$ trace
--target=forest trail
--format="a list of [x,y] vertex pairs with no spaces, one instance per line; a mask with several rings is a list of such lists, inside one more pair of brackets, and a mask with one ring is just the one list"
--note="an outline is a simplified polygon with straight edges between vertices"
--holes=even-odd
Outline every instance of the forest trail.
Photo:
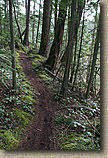
[[45,84],[36,74],[33,70],[30,59],[28,59],[26,58],[26,54],[21,54],[20,57],[20,62],[23,69],[23,71],[26,76],[28,80],[32,85],[33,89],[35,89],[36,97],[35,109],[35,113],[34,118],[31,124],[27,128],[24,133],[21,139],[21,142],[18,148],[18,150],[54,150],[55,148],[54,138],[56,133],[55,128],[54,120],[55,116],[57,102],[56,102],[53,94],[50,90]]

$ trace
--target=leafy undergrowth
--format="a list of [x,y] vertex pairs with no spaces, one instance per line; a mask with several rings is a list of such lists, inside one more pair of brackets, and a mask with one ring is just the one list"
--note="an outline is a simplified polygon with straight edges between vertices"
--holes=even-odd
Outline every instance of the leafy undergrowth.
[[2,72],[0,76],[0,114],[1,118],[0,123],[1,124],[0,131],[0,149],[3,150],[11,150],[16,149],[19,143],[21,135],[22,135],[24,130],[31,121],[32,121],[34,113],[34,106],[33,106],[35,102],[34,97],[35,97],[33,88],[27,80],[22,70],[22,68],[19,64],[19,60],[18,57],[20,52],[22,52],[22,49],[17,51],[17,59],[16,57],[17,65],[16,63],[17,71],[17,90],[12,89],[11,82],[11,69],[9,64],[8,63],[8,62],[10,58],[10,54],[8,53],[9,49],[5,49],[2,53],[6,55],[2,56],[3,58],[4,56],[4,62],[2,58],[1,60],[6,64],[1,63],[4,66],[0,67],[0,71]]
[[42,66],[46,59],[40,55],[36,54],[37,55],[31,54],[31,56],[27,56],[32,59],[32,65],[37,74],[40,76],[47,85],[55,94],[55,100],[57,100],[59,106],[56,108],[58,108],[57,117],[55,120],[57,132],[58,136],[57,135],[56,141],[58,149],[69,150],[100,150],[100,101],[95,98],[91,97],[89,99],[85,100],[83,96],[84,96],[84,94],[77,91],[71,91],[71,87],[69,87],[68,93],[66,99],[64,99],[60,93],[61,82],[60,82],[52,77],[52,74],[45,70],[48,70]]

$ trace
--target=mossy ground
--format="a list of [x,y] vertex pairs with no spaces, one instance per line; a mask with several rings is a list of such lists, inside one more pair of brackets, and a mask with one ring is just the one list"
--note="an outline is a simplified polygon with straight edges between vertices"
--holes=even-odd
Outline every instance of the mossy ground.
[[42,65],[42,63],[46,61],[46,58],[40,55],[35,55],[35,57],[32,62],[32,65],[34,69],[35,69]]
[[33,55],[35,56],[31,56],[34,57],[33,62],[32,60],[32,65],[34,69],[39,76],[40,77],[41,77],[43,81],[47,84],[49,88],[53,91],[53,85],[52,87],[51,83],[53,79],[42,69],[38,69],[46,60],[46,58],[38,54]]
[[35,98],[34,100],[35,95],[33,91],[33,89],[31,85],[27,80],[23,72],[21,65],[19,64],[19,60],[18,58],[20,54],[21,52],[22,54],[22,50],[21,50],[16,53],[17,56],[16,57],[17,77],[17,93],[15,106],[8,108],[8,110],[6,113],[6,115],[10,115],[7,113],[12,113],[12,116],[9,116],[9,119],[12,120],[12,125],[11,124],[7,126],[11,126],[13,127],[9,129],[6,127],[6,129],[1,129],[0,138],[0,149],[3,150],[12,150],[16,149],[20,141],[20,138],[23,133],[24,129],[28,126],[31,121],[33,120],[34,108]]
[[[65,150],[98,150],[100,149],[99,140],[96,141],[94,140],[99,138],[95,138],[94,134],[93,136],[93,130],[90,125],[85,119],[84,124],[84,126],[82,122],[81,125],[79,122],[73,120],[73,117],[66,116],[68,117],[65,119],[61,118],[59,119],[55,119],[55,121],[58,125],[59,122],[60,129],[65,126],[66,130],[69,126],[70,128],[70,129],[66,131],[70,131],[69,133],[67,132],[65,136],[65,134],[62,134],[61,130],[58,135],[58,139],[57,143],[59,148]],[[57,88],[59,88],[58,83],[55,82],[55,80],[53,84],[53,77],[52,79],[49,75],[50,74],[47,74],[45,70],[41,67],[38,69],[39,66],[41,66],[43,61],[41,59],[43,58],[39,55],[35,55],[38,56],[34,58],[32,64],[33,67],[36,72],[53,92],[57,92],[56,91]],[[66,105],[66,101],[62,101],[64,102],[61,102],[61,107],[62,105],[64,106]],[[97,122],[95,122],[95,125],[91,120],[91,124],[93,124],[93,126],[96,126]],[[57,100],[60,100],[61,96],[60,97],[59,95]],[[76,112],[72,111],[74,112],[72,113],[76,113],[75,118],[77,115],[77,110]],[[63,118],[66,115],[68,115],[63,113]],[[75,106],[77,103],[75,100],[74,102]],[[73,132],[73,134],[69,134],[71,133],[72,130]],[[70,103],[68,99],[68,104]],[[62,115],[62,111],[61,114],[59,115]],[[56,86],[55,86],[54,84],[56,84]],[[86,132],[83,131],[86,130]],[[42,61],[41,63],[40,60]],[[73,122],[72,124],[70,123]],[[54,88],[56,87],[56,89]],[[74,123],[76,122],[76,124]],[[100,124],[99,122],[98,124]],[[96,144],[97,142],[97,146]],[[85,104],[84,105],[85,107]],[[79,127],[76,127],[77,126]]]
[[15,137],[14,133],[13,133],[9,130],[7,130],[2,133],[0,133],[0,137],[2,140],[2,142],[0,144],[0,149],[3,150],[3,149],[8,150],[16,149],[19,143],[19,139]]
[[59,139],[58,143],[60,148],[64,150],[94,150],[96,147],[94,143],[91,138],[85,138],[81,136],[76,133],[72,133],[74,134],[63,136],[64,137],[59,137]]

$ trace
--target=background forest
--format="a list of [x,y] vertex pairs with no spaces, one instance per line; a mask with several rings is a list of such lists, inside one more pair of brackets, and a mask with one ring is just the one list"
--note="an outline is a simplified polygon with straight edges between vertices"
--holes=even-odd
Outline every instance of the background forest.
[[[53,122],[54,122],[55,133],[45,140],[44,140],[46,144],[52,142],[52,147],[42,147],[42,149],[47,149],[82,150],[100,150],[100,26],[100,0],[21,0],[0,0],[0,118],[1,116],[0,125],[1,123],[0,132],[0,149],[4,150],[23,149],[27,149],[26,147],[22,148],[21,144],[25,131],[33,121],[37,112],[38,114],[38,107],[36,107],[36,103],[39,98],[38,95],[42,92],[37,92],[36,88],[39,89],[39,87],[28,79],[27,75],[31,78],[29,74],[34,72],[48,88],[54,96],[55,101],[52,101],[51,106],[56,102],[57,105],[54,114]],[[33,71],[29,69],[29,60],[32,67]],[[42,104],[48,100],[43,97],[42,100],[43,100]],[[50,113],[42,107],[42,111]],[[47,96],[43,89],[43,95]],[[39,149],[41,148],[35,147],[31,149]],[[24,72],[28,70],[28,74]],[[35,76],[31,76],[36,80]]]

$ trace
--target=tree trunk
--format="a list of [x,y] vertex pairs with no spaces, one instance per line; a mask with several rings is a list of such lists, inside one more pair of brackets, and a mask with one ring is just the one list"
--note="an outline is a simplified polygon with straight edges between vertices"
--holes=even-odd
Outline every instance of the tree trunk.
[[99,47],[100,36],[99,32],[100,34],[99,29],[100,31],[99,27],[100,26],[98,26],[96,38],[94,49],[93,60],[92,61],[92,65],[91,69],[90,76],[88,84],[87,89],[85,96],[86,100],[87,99],[90,91],[91,84],[93,79],[94,71],[96,63],[97,56]]
[[27,15],[27,0],[25,0],[25,15]]
[[76,0],[72,0],[71,9],[71,16],[69,26],[69,33],[68,42],[65,54],[67,54],[66,61],[66,65],[63,79],[61,91],[62,91],[62,95],[65,96],[66,88],[67,90],[69,76],[70,66],[72,58],[73,53],[72,55],[73,46],[74,32],[75,25],[76,15],[76,4],[77,4]]
[[15,48],[14,35],[14,31],[13,18],[13,14],[12,10],[13,6],[13,0],[9,0],[9,10],[10,24],[10,30],[11,42],[10,46],[12,55],[12,83],[13,89],[16,89],[16,69],[15,54]]
[[29,44],[29,30],[30,16],[30,0],[28,0],[27,14],[26,17],[26,27],[24,39],[23,43],[28,46]]
[[54,17],[55,15],[54,20],[54,33],[55,33],[57,22],[57,8],[58,0],[55,0],[55,5],[54,3],[55,10],[55,14]]
[[86,83],[88,83],[89,79],[90,72],[90,68],[92,61],[92,57],[94,44],[95,38],[95,32],[96,28],[95,30],[97,23],[97,8],[96,10],[95,21],[94,26],[93,33],[91,46],[91,50],[90,57],[88,57],[88,63],[87,70]]
[[71,69],[71,73],[70,82],[74,81],[73,80],[73,76],[75,71],[76,62],[76,58],[77,44],[77,36],[80,23],[83,11],[83,10],[85,7],[85,0],[82,2],[84,4],[81,4],[81,2],[78,2],[77,15],[76,13],[77,18],[76,16],[75,30],[74,38],[75,44],[74,57],[74,58],[73,61],[74,59],[73,64]]
[[49,30],[50,26],[49,28],[50,24],[50,14],[51,0],[44,0],[44,4],[43,15],[43,20],[42,29],[41,42],[39,52],[40,55],[47,56],[48,50],[49,35]]
[[[33,17],[33,21],[32,34],[32,42],[34,45],[34,33],[35,23],[34,16]],[[34,2],[33,15],[36,15],[35,14],[35,0],[34,1]]]
[[39,32],[40,20],[40,16],[41,10],[40,12],[41,6],[41,0],[40,0],[39,11],[38,24],[37,29],[36,42],[36,47],[37,49],[38,37]]
[[[74,87],[76,82],[78,69],[79,69],[80,58],[82,46],[83,37],[84,27],[84,20],[85,16],[84,18],[85,15],[83,15],[83,19],[82,30],[81,36],[80,47],[79,51],[77,64],[75,74],[73,85],[72,90]],[[85,13],[84,12],[84,14],[85,14]]]
[[15,5],[13,5],[14,9],[15,20],[18,28],[19,38],[20,40],[21,38],[21,44],[22,42],[22,37],[20,28],[16,15]]
[[[1,6],[1,2],[0,4],[0,34],[2,37],[2,15]],[[1,43],[1,42],[0,41],[0,43]]]
[[68,1],[66,0],[61,0],[59,7],[59,13],[57,22],[56,26],[55,35],[52,46],[51,47],[49,56],[46,62],[46,66],[47,66],[50,71],[51,69],[51,71],[55,69],[55,66],[60,52],[63,38],[64,30],[65,21],[66,17],[66,13]]

